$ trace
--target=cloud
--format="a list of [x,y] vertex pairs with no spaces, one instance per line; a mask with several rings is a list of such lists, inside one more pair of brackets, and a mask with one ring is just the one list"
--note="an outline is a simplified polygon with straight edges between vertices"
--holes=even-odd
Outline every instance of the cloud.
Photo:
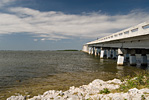
[[37,10],[31,9],[29,8],[17,7],[15,8],[10,8],[9,11],[12,14],[6,13],[0,13],[0,24],[0,34],[8,34],[19,33],[23,32],[30,33],[35,35],[35,37],[39,37],[43,38],[40,40],[53,40],[68,39],[73,37],[86,38],[95,38],[100,37],[111,34],[118,31],[140,23],[148,20],[149,18],[149,13],[140,11],[133,11],[127,14],[123,15],[122,14],[112,15],[103,14],[98,12],[90,13],[83,13],[79,15],[71,14],[66,14],[62,12],[51,11],[47,12],[41,12]]
[[0,0],[0,8],[10,4],[14,2],[15,1],[17,0]]
[[38,39],[34,39],[35,42],[39,40]]

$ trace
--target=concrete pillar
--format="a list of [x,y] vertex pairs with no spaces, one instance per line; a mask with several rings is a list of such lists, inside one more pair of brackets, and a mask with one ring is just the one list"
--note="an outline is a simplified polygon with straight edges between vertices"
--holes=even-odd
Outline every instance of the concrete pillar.
[[107,50],[104,50],[104,58],[108,57],[107,56]]
[[95,47],[95,56],[98,56],[98,52],[99,52],[97,47],[96,49]]
[[129,54],[125,54],[125,59],[126,61],[129,60]]
[[142,54],[141,57],[141,66],[147,66],[147,58],[146,54]]
[[122,66],[124,65],[124,52],[126,52],[126,50],[124,49],[119,48],[118,50],[118,54],[117,65]]
[[116,50],[112,50],[112,58],[115,59],[116,59]]
[[105,50],[102,50],[101,48],[100,54],[100,58],[103,59],[104,57]]
[[111,57],[111,50],[107,50],[107,58],[110,59]]
[[95,47],[92,47],[92,54],[95,55]]
[[89,46],[89,52],[87,53],[91,54],[92,50],[91,46],[90,48]]
[[98,47],[98,56],[100,56],[100,49]]
[[130,56],[129,61],[131,66],[136,66],[136,58],[135,54],[130,54]]
[[95,48],[95,56],[97,56],[97,48]]
[[124,55],[123,54],[119,54],[117,61],[117,65],[122,66],[124,65]]

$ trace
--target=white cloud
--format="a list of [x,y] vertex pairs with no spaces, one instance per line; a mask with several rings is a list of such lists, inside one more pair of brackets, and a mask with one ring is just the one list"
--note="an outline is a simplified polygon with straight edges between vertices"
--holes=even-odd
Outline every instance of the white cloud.
[[38,39],[34,39],[35,42],[39,40]]
[[26,32],[31,33],[36,35],[36,37],[41,37],[42,39],[40,40],[54,40],[67,39],[71,37],[90,38],[95,38],[104,36],[125,28],[135,25],[148,20],[149,18],[149,13],[145,13],[140,11],[133,11],[128,14],[124,15],[109,15],[93,12],[95,13],[77,15],[73,14],[67,14],[60,12],[51,11],[47,12],[41,12],[37,10],[26,8],[18,7],[16,8],[11,8],[9,11],[14,14],[8,14],[0,13],[0,24],[0,34],[4,34],[17,33]]
[[0,8],[10,4],[15,1],[17,0],[0,0]]
[[40,39],[43,41],[46,39],[44,38]]

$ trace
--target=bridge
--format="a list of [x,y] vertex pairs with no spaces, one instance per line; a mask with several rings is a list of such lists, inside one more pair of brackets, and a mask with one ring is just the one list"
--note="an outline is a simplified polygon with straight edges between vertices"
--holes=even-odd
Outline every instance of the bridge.
[[[141,65],[143,66],[147,66],[147,54],[149,54],[149,21],[147,21],[145,22],[140,24],[129,28],[118,32],[104,37],[87,43],[84,45],[82,51],[86,52],[90,54],[92,54],[96,56],[100,56],[101,59],[106,58],[113,58],[113,59],[117,58],[117,65],[124,65],[124,61],[125,59],[129,59],[129,61],[130,65],[135,66],[136,64],[136,54],[141,54]],[[118,54],[118,58],[117,56]]]

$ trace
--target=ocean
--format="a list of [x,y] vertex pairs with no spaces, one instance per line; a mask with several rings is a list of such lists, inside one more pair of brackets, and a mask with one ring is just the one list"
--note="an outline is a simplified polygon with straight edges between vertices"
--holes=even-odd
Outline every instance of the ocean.
[[69,89],[70,86],[79,86],[85,84],[87,84],[95,79],[109,80],[115,78],[120,78],[124,76],[130,75],[147,70],[147,68],[143,68],[138,65],[134,67],[130,66],[126,62],[126,66],[117,66],[116,61],[117,60],[111,59],[99,59],[99,57],[96,57],[80,51],[0,51],[0,100],[4,100],[8,97],[12,95],[16,95],[20,94],[27,95],[32,95],[30,96],[41,94],[46,91],[54,89],[55,90],[65,90]]

